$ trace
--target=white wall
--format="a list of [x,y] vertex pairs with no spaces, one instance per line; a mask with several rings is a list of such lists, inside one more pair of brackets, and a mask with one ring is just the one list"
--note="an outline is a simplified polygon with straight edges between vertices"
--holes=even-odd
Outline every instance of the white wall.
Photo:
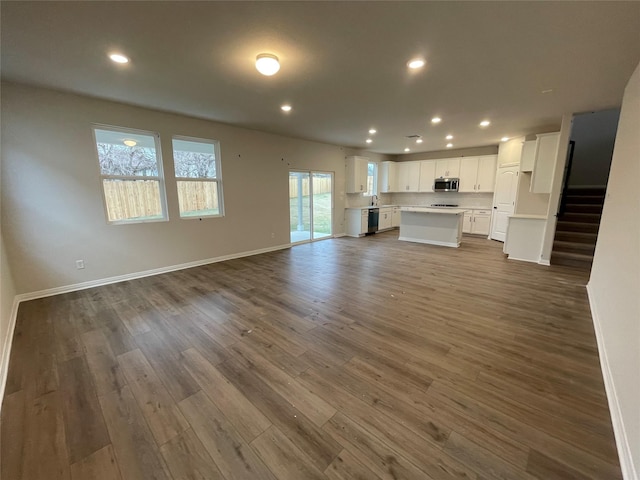
[[623,470],[626,479],[637,479],[640,472],[640,195],[640,67],[639,64],[626,87],[615,144],[606,197],[588,289],[611,410]]
[[569,182],[569,186],[605,186],[608,177],[620,112],[619,108],[596,112],[592,112],[576,115],[573,120],[571,139],[575,141],[575,145]]
[[[2,218],[5,246],[17,294],[32,292],[233,254],[286,245],[289,239],[288,169],[316,169],[335,172],[335,200],[334,233],[344,233],[345,148],[289,138],[198,119],[12,83],[2,83]],[[98,167],[91,131],[92,122],[153,131],[160,133],[170,221],[127,225],[106,225]],[[222,218],[180,220],[171,153],[171,135],[182,135],[220,140],[226,217]],[[74,263],[77,258],[85,260],[86,269],[77,271]]]

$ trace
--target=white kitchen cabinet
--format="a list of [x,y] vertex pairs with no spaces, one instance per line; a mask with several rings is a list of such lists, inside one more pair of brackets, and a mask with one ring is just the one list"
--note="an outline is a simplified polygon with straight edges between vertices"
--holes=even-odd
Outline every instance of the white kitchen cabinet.
[[459,192],[493,192],[494,188],[496,172],[496,155],[488,155],[490,156],[470,157],[463,157],[460,161],[460,175]]
[[473,221],[471,227],[471,233],[475,234],[488,236],[490,231],[491,215],[491,210],[475,210],[473,213]]
[[388,193],[392,192],[397,191],[397,163],[390,161],[384,161],[379,164],[379,170],[378,174],[379,178],[379,191],[382,193]]
[[541,134],[537,134],[534,164],[531,183],[531,193],[551,193],[552,184],[558,150],[560,132]]
[[466,211],[464,212],[463,223],[463,230],[462,228],[463,233],[471,233],[472,224],[473,212],[471,211]]
[[460,158],[450,158],[446,159],[442,159],[436,160],[436,178],[455,178],[459,177],[460,173]]
[[397,166],[397,171],[398,187],[397,191],[402,192],[417,192],[419,188],[420,166],[420,162],[416,161],[409,162],[399,162]]
[[379,212],[378,231],[381,231],[390,229],[393,227],[392,220],[393,211],[393,207],[384,207],[380,208]]
[[397,207],[393,207],[392,214],[392,227],[398,227],[400,226],[401,216],[401,212],[400,207],[396,206]]
[[536,143],[535,139],[530,141],[525,141],[522,148],[522,154],[520,166],[520,171],[525,172],[532,172],[534,167],[536,147]]
[[367,233],[368,229],[368,209],[365,208],[361,209],[346,209],[346,235],[354,237],[358,237]]
[[476,192],[494,192],[496,176],[496,169],[497,155],[478,156],[478,163],[477,186]]
[[418,192],[433,192],[433,187],[435,178],[436,164],[436,160],[425,160],[420,162],[419,185]]
[[501,142],[499,146],[497,160],[499,166],[521,164],[522,146],[525,137],[518,137],[505,142]]
[[479,161],[478,157],[464,157],[460,160],[459,187],[459,192],[475,192],[477,188],[478,165]]
[[366,191],[367,187],[368,165],[369,159],[365,157],[356,156],[346,157],[346,193],[362,193]]

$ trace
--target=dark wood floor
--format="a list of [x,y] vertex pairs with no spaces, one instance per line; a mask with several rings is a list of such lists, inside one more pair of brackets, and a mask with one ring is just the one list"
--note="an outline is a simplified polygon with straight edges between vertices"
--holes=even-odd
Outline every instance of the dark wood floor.
[[500,243],[465,236],[462,248],[454,249],[396,241],[397,231],[360,239],[343,238],[298,246],[291,249],[28,302],[20,305],[2,414],[2,479],[333,479],[621,479],[585,289],[586,274],[566,267],[547,267],[504,260]]

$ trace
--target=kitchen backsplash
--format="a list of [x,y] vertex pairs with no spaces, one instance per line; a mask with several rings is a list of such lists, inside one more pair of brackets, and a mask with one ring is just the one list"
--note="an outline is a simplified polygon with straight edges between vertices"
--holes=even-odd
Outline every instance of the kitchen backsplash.
[[[346,194],[346,208],[355,207],[363,207],[368,206],[372,204],[372,197],[368,196],[364,197],[363,195],[358,193],[359,194]],[[381,206],[391,204],[392,195],[383,193],[378,195],[378,200],[377,204]]]
[[493,193],[463,193],[448,192],[444,193],[393,193],[388,204],[401,205],[420,205],[429,206],[436,203],[449,204],[456,204],[464,208],[491,208],[493,200]]

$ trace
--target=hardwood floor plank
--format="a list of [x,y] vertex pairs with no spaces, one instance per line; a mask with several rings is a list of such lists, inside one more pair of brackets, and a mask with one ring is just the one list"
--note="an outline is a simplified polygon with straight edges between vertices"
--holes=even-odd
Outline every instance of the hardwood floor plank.
[[22,478],[22,463],[25,446],[25,398],[24,391],[20,390],[9,395],[5,395],[0,420],[0,433],[2,440],[0,444],[0,478],[7,479],[18,479]]
[[119,468],[127,480],[141,480],[145,479],[162,480],[170,480],[171,476],[166,471],[152,434],[134,397],[129,386],[109,393],[99,398],[101,406],[117,460]]
[[70,468],[72,480],[121,480],[122,478],[118,467],[112,445],[108,445],[103,448],[95,452],[89,456],[76,463],[72,464]]
[[328,480],[379,480],[382,478],[377,475],[347,450],[343,450],[326,469],[324,473]]
[[227,420],[222,413],[209,399],[204,392],[200,392],[180,402],[179,406],[206,450],[213,459],[219,469],[226,478],[253,480],[262,479],[274,480],[276,478],[248,446],[239,434]]
[[98,395],[103,395],[112,391],[121,389],[126,384],[126,380],[119,364],[102,330],[100,328],[83,333],[81,336],[87,361]]
[[283,434],[275,426],[271,426],[253,441],[250,445],[262,460],[270,469],[278,480],[297,480],[301,479],[310,480],[326,480],[326,477],[311,462],[309,458],[301,451]]
[[532,449],[530,454],[526,469],[527,472],[538,478],[542,478],[546,480],[595,480],[595,477],[587,476],[556,460],[534,449]]
[[213,460],[191,428],[181,433],[160,447],[160,449],[174,480],[225,480]]
[[66,445],[61,399],[59,392],[50,392],[28,403],[25,412],[24,436],[25,442],[22,459],[22,477],[17,477],[26,480],[40,480],[44,478],[54,480],[68,480],[70,476]]
[[60,392],[69,458],[70,463],[76,463],[110,443],[109,436],[101,413],[95,388],[87,365],[84,357],[76,357],[59,364]]
[[134,350],[117,357],[132,392],[138,403],[159,446],[188,428],[188,424],[182,415],[175,402],[162,383],[153,369],[140,350]]
[[184,351],[183,365],[192,375],[206,394],[222,412],[248,444],[270,426],[271,422],[223,375],[198,352],[194,349]]

